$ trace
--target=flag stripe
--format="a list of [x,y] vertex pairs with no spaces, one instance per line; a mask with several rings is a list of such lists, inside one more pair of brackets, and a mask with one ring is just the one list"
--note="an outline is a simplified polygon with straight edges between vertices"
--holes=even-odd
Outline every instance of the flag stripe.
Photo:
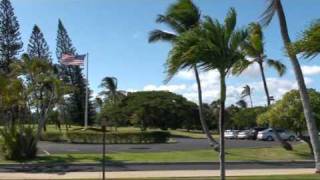
[[76,55],[66,54],[62,54],[61,58],[60,63],[66,65],[84,65],[84,60],[86,56],[87,55]]

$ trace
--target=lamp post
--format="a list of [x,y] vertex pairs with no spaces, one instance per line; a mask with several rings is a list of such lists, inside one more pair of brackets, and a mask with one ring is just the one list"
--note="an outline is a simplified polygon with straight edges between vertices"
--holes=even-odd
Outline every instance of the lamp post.
[[102,152],[103,150],[102,159],[102,164],[103,180],[105,180],[105,159],[106,143],[106,128],[107,122],[105,118],[104,117],[101,121],[102,130],[103,134],[103,147]]

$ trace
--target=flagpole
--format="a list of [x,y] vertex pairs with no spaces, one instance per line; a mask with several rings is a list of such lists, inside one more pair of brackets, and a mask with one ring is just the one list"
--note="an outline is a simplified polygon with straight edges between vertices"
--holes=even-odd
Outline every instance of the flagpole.
[[89,70],[88,72],[89,66],[89,53],[87,53],[86,69],[86,92],[85,107],[85,120],[84,125],[85,127],[83,128],[87,129],[88,123],[88,95],[89,91],[88,93],[89,89],[88,90],[89,86],[88,88],[89,85],[89,75],[88,77],[89,72],[88,74]]

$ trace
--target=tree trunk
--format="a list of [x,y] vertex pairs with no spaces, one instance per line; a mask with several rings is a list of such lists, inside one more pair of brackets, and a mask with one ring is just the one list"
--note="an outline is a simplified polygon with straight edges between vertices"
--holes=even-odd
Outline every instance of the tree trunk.
[[280,0],[276,0],[277,4],[277,12],[279,20],[281,30],[281,34],[283,39],[284,44],[286,48],[292,64],[294,69],[295,74],[298,85],[305,116],[307,126],[310,139],[313,149],[314,156],[315,162],[315,168],[317,173],[320,173],[320,153],[319,155],[320,148],[320,144],[319,140],[318,131],[315,120],[313,116],[310,101],[302,72],[300,65],[296,56],[297,55],[288,50],[291,43],[291,41],[288,32],[286,20],[282,5]]
[[221,180],[225,180],[225,175],[226,177],[225,170],[225,151],[224,132],[224,125],[225,107],[226,92],[225,75],[221,73],[220,74],[220,107],[219,124],[220,142],[220,178]]
[[[249,98],[250,98],[251,108],[253,108],[253,101],[252,100],[251,92],[250,91]],[[250,90],[251,91],[251,90]]]
[[262,79],[265,93],[267,98],[267,103],[269,107],[271,104],[269,92],[267,85],[266,79],[263,66],[262,62],[258,62],[259,66]]
[[[262,60],[259,61],[261,62],[258,62],[260,69],[260,71],[263,83],[266,96],[268,105],[269,107],[271,104],[270,97],[268,88],[265,75]],[[277,131],[274,131],[275,136],[277,141],[280,142],[281,146],[285,149],[290,151],[293,150],[292,145],[286,141],[283,140]],[[276,128],[270,127],[274,129]]]
[[46,121],[46,117],[48,113],[51,106],[51,104],[53,100],[54,94],[52,94],[49,101],[48,105],[45,109],[43,104],[40,109],[40,116],[37,130],[37,134],[35,140],[35,142],[38,142],[39,141],[41,136],[42,130],[44,128]]
[[215,140],[214,139],[211,134],[206,121],[205,120],[203,116],[203,107],[202,96],[202,92],[201,83],[198,71],[196,64],[194,67],[194,71],[196,79],[198,91],[199,110],[199,118],[201,123],[202,129],[204,132],[205,133],[210,145],[211,146],[213,147],[215,151],[219,151],[219,143]]
[[310,151],[310,155],[313,156],[313,148],[309,137],[305,136],[304,137],[301,133],[298,137],[302,140],[307,143],[308,146]]

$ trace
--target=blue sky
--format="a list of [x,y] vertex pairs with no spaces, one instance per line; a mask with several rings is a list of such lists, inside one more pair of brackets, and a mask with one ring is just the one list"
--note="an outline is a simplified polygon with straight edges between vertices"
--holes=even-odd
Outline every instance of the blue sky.
[[[89,71],[90,86],[96,93],[100,90],[98,86],[104,76],[114,76],[118,78],[120,89],[133,91],[142,90],[169,90],[183,95],[191,100],[196,100],[196,92],[191,72],[182,72],[166,86],[162,83],[165,77],[163,65],[171,45],[167,43],[148,44],[147,40],[149,32],[156,28],[170,30],[165,26],[155,23],[155,19],[158,14],[164,13],[169,4],[176,0],[43,0],[12,0],[13,5],[21,27],[21,32],[25,50],[34,24],[40,26],[50,47],[53,57],[55,57],[55,43],[58,18],[62,20],[76,48],[79,53],[89,53],[90,66]],[[234,7],[238,14],[238,27],[245,27],[248,23],[259,20],[260,15],[266,7],[266,0],[194,0],[195,4],[199,7],[203,15],[207,15],[222,20],[230,7]],[[294,78],[288,58],[283,54],[283,47],[277,19],[274,19],[270,26],[265,29],[266,45],[266,53],[270,58],[279,59],[288,66],[288,73],[280,79],[272,69],[266,69],[271,93],[278,99],[287,91],[296,87]],[[313,20],[319,17],[320,0],[282,0],[287,17],[291,38],[295,39],[304,28]],[[228,82],[228,104],[233,103],[238,100],[241,89],[246,83],[253,87],[255,104],[264,105],[265,101],[258,69],[254,66],[240,77],[229,77]],[[308,86],[320,90],[319,80],[320,72],[319,57],[311,61],[301,59]],[[218,91],[219,85],[217,81],[218,77],[216,72],[202,73],[205,101],[210,102],[218,97]]]

